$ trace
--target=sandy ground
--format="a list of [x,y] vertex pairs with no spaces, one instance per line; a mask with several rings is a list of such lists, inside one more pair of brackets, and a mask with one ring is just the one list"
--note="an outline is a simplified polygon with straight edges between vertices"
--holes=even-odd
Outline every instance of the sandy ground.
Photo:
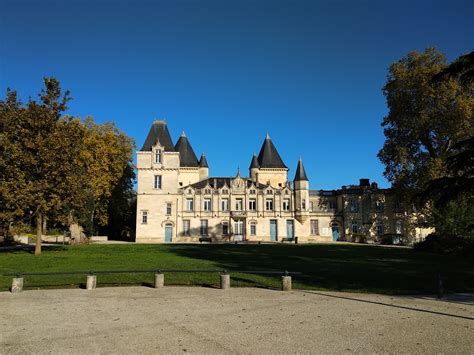
[[361,294],[308,291],[285,292],[251,288],[234,288],[226,291],[217,289],[190,287],[167,287],[160,289],[141,287],[123,287],[119,288],[100,288],[90,291],[81,289],[24,291],[20,294],[0,293],[0,353],[108,353],[112,354],[149,353],[252,353],[256,354],[293,353],[440,353],[474,354],[474,297],[468,295],[454,299],[438,300],[430,298],[398,297]]

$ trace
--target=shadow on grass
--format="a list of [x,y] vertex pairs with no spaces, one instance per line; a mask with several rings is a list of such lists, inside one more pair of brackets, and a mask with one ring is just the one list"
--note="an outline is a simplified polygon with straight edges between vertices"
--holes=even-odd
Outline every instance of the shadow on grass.
[[[22,252],[30,254],[34,254],[35,246],[33,245],[14,245],[10,246],[6,246],[0,247],[0,253],[9,253]],[[42,251],[62,251],[67,250],[66,246],[62,244],[57,244],[53,245],[43,245],[42,247]]]
[[474,269],[467,260],[440,255],[417,253],[407,248],[389,248],[374,246],[340,244],[286,245],[214,245],[164,245],[168,252],[183,257],[214,262],[217,267],[231,271],[249,271],[256,270],[279,271],[296,271],[304,273],[293,277],[295,288],[306,289],[318,289],[365,292],[373,292],[385,294],[432,294],[438,292],[438,273],[442,274],[445,292],[472,292],[474,288]]

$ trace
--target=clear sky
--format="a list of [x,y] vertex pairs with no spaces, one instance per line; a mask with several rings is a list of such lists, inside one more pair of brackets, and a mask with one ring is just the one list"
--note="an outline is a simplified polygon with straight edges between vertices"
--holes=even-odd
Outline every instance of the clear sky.
[[381,89],[385,82],[388,66],[412,50],[422,50],[432,45],[445,53],[450,61],[474,48],[474,1],[384,1],[380,0],[344,1],[203,1],[100,1],[0,0],[0,87],[3,98],[6,87],[15,88],[23,99],[40,92],[43,76],[55,76],[74,98],[68,114],[82,116],[91,115],[99,122],[114,121],[119,128],[135,139],[139,149],[154,119],[165,118],[175,142],[184,129],[198,157],[204,150],[213,176],[234,175],[238,166],[246,173],[253,153],[258,152],[266,134],[270,134],[293,178],[298,158],[302,156],[313,189],[330,189],[357,182],[360,177],[368,177],[385,187],[390,185],[382,176],[383,167],[376,156],[384,141],[381,120],[388,110]]

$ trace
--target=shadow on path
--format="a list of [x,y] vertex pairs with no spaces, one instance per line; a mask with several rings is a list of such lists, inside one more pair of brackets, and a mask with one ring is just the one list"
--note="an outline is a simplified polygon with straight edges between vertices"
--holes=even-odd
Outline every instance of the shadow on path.
[[344,296],[332,295],[325,293],[314,291],[305,291],[295,290],[295,292],[314,294],[315,295],[328,297],[346,300],[365,303],[370,304],[378,305],[395,308],[426,313],[445,316],[457,318],[474,321],[474,317],[470,317],[441,312],[423,309],[410,307],[391,304],[382,302],[372,301]]

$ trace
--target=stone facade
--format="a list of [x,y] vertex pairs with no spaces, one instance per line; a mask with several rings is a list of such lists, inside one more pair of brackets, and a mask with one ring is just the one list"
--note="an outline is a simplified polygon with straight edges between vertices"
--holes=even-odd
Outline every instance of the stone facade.
[[410,218],[403,212],[403,207],[392,195],[389,189],[379,189],[375,183],[370,184],[368,179],[361,179],[360,185],[344,187],[338,190],[312,190],[301,159],[298,163],[293,181],[288,180],[288,170],[268,135],[265,139],[259,155],[252,158],[248,177],[241,176],[240,170],[234,177],[209,177],[209,167],[204,153],[198,160],[184,132],[174,146],[165,122],[155,120],[143,147],[137,154],[138,181],[136,242],[147,243],[184,243],[204,241],[252,241],[273,242],[292,241],[298,238],[298,242],[326,242],[336,240],[358,241],[362,239],[378,241],[386,234],[393,234],[401,240],[413,230],[408,231]]

